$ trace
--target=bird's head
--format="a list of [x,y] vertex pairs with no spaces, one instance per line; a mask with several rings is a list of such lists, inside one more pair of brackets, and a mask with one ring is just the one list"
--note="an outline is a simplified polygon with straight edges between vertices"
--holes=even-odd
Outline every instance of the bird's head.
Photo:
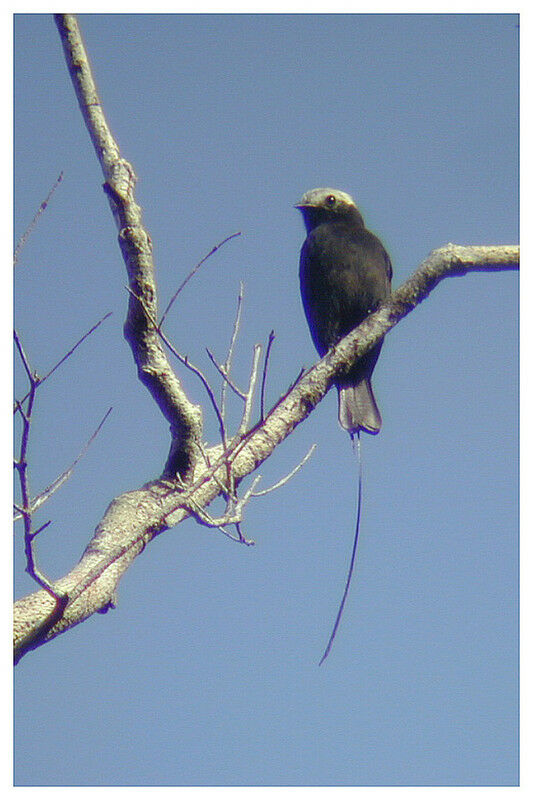
[[305,193],[299,202],[295,205],[302,213],[308,233],[322,223],[340,221],[347,221],[358,226],[364,227],[363,219],[352,197],[341,190],[329,188],[316,188]]

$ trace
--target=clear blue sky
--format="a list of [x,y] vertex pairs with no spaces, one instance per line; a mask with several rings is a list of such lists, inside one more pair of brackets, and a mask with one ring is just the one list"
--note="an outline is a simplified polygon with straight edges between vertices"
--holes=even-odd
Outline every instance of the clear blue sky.
[[[154,540],[120,583],[117,610],[94,618],[24,658],[16,670],[16,783],[22,785],[514,785],[517,781],[517,597],[518,275],[500,272],[448,280],[386,338],[374,381],[384,421],[381,435],[363,440],[364,504],[356,574],[336,643],[327,663],[317,668],[340,600],[352,542],[356,475],[349,438],[338,426],[333,391],[261,469],[265,487],[290,470],[314,441],[319,445],[312,459],[289,485],[249,506],[244,529],[258,544],[246,549],[190,521]],[[171,311],[167,331],[178,347],[209,372],[205,346],[224,357],[241,279],[246,287],[236,375],[247,374],[253,344],[276,332],[268,386],[269,405],[315,357],[300,302],[297,272],[304,227],[293,205],[307,189],[326,184],[350,192],[391,254],[397,287],[433,248],[445,244],[509,244],[517,242],[517,19],[515,15],[213,16],[93,15],[79,18],[105,109],[118,143],[139,174],[138,195],[154,245],[162,307],[191,268],[217,243],[236,230],[243,233],[210,258]],[[112,417],[69,483],[45,508],[38,522],[53,521],[39,541],[40,567],[54,579],[74,566],[111,498],[159,475],[168,451],[168,427],[137,378],[122,331],[126,302],[125,273],[96,158],[79,113],[51,16],[35,15],[15,19],[15,236],[20,235],[61,170],[65,177],[22,254],[16,275],[16,322],[35,369],[43,373],[105,312],[114,315],[40,391],[31,446],[33,491],[43,488],[70,463],[110,405]],[[16,538],[15,583],[17,597],[35,588],[23,571],[21,540]],[[192,374],[182,378],[193,400],[207,404]],[[206,440],[216,442],[217,422],[206,412]]]

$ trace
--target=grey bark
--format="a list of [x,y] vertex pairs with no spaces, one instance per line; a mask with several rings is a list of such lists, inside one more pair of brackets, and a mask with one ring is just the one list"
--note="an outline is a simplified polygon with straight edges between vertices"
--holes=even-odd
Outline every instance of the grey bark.
[[111,502],[76,567],[53,585],[57,593],[69,595],[67,605],[61,609],[49,593],[41,589],[17,601],[14,608],[14,634],[15,660],[98,612],[112,607],[119,582],[135,558],[153,538],[206,508],[220,494],[234,491],[229,479],[237,487],[244,477],[255,471],[311,412],[327,393],[337,373],[370,350],[385,334],[427,297],[442,279],[475,271],[517,270],[520,250],[514,246],[463,247],[451,244],[433,251],[415,273],[380,307],[297,381],[260,423],[229,441],[225,452],[221,444],[204,450],[202,443],[202,410],[188,399],[168,359],[157,330],[157,297],[150,239],[142,224],[142,213],[133,196],[135,178],[132,167],[122,158],[105,120],[74,15],[55,15],[71,78],[106,181],[105,187],[119,231],[119,241],[129,277],[130,293],[125,331],[140,377],[170,424],[170,452],[161,477],[119,496]]

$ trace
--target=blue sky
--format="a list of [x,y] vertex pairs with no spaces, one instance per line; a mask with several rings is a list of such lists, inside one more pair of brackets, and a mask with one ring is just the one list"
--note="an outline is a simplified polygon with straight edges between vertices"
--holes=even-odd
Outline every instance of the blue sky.
[[[89,621],[24,658],[16,669],[15,778],[18,785],[512,785],[517,783],[518,401],[518,275],[478,274],[446,281],[387,337],[373,380],[384,421],[381,435],[363,439],[364,501],[357,567],[339,634],[327,663],[318,668],[342,592],[353,536],[356,472],[349,438],[338,426],[333,391],[260,470],[265,486],[289,471],[315,441],[317,452],[289,485],[248,507],[244,528],[257,547],[244,548],[190,521],[154,540],[122,580],[116,611]],[[166,333],[207,372],[206,346],[222,359],[230,336],[239,283],[245,282],[245,303],[235,374],[244,380],[254,345],[276,332],[268,385],[269,406],[316,357],[301,308],[297,274],[304,227],[292,204],[309,188],[328,185],[350,192],[390,252],[397,287],[434,247],[446,244],[511,244],[517,242],[517,18],[513,15],[81,15],[80,21],[106,114],[120,147],[139,175],[138,196],[153,243],[162,307],[199,259],[230,233],[243,232],[207,261],[172,309]],[[96,158],[81,120],[51,16],[22,14],[15,19],[15,236],[20,236],[61,170],[63,181],[26,246],[16,272],[15,321],[36,370],[44,373],[105,312],[114,314],[40,391],[31,448],[34,492],[45,486],[71,462],[110,405],[114,413],[70,482],[44,509],[39,522],[53,521],[38,543],[42,571],[58,578],[75,564],[112,497],[159,475],[168,451],[167,425],[137,378],[122,331],[126,302],[126,277]],[[15,539],[16,596],[33,591]],[[192,399],[208,405],[194,376],[179,372]],[[206,410],[205,440],[216,442],[217,423]]]

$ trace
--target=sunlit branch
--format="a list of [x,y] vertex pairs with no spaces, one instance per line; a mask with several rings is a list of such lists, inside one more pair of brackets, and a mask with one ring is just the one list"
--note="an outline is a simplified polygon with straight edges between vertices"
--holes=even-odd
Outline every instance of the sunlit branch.
[[238,431],[238,435],[242,435],[248,430],[252,409],[258,372],[258,366],[262,348],[258,343],[254,347],[253,359],[248,389],[245,400],[245,405],[241,422]]
[[253,492],[253,496],[256,497],[263,496],[280,488],[288,482],[305,464],[311,456],[316,448],[317,444],[313,444],[307,453],[299,463],[284,477],[271,486],[265,489]]
[[[244,292],[244,286],[242,282],[240,282],[236,313],[227,358],[223,365],[224,374],[229,376],[230,372],[234,349],[240,326]],[[226,381],[222,382],[221,395],[221,412],[224,419],[225,419],[226,406]]]

